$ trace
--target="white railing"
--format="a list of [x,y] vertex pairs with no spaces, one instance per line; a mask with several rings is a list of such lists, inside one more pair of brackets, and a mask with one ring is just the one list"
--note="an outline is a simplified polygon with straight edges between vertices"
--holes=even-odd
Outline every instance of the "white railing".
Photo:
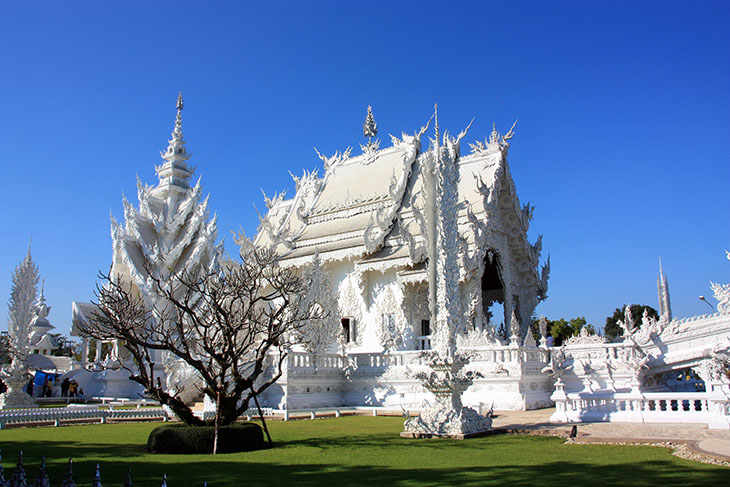
[[54,423],[57,427],[63,422],[97,421],[104,424],[107,420],[159,420],[168,421],[168,415],[164,408],[140,408],[124,409],[102,408],[94,406],[84,406],[80,407],[67,407],[33,408],[11,409],[0,411],[0,429],[9,424]]
[[318,354],[316,355],[305,352],[292,352],[288,354],[289,366],[290,369],[343,369],[346,362],[344,355],[334,354]]
[[621,393],[579,393],[561,394],[557,393],[553,395],[556,405],[556,414],[550,419],[554,422],[636,422],[659,423],[706,423],[712,429],[730,429],[730,398],[719,389],[711,392],[669,393],[660,392],[656,393],[629,392]]
[[[193,414],[200,419],[205,421],[210,420],[214,418],[216,413],[215,410],[203,410],[201,411],[193,411]],[[249,421],[255,419],[259,417],[259,412],[257,408],[249,408],[240,416]],[[265,417],[273,416],[275,413],[275,409],[268,407],[262,407],[261,411]]]

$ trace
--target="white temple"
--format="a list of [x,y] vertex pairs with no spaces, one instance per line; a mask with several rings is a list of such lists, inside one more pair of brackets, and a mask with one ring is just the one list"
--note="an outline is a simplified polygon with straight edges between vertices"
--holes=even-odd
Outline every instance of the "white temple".
[[[283,193],[265,200],[269,211],[262,218],[255,245],[275,247],[281,257],[280,265],[299,269],[312,280],[309,298],[325,309],[331,323],[315,331],[307,347],[289,353],[282,378],[259,397],[264,405],[285,410],[324,407],[369,406],[422,410],[421,419],[409,419],[412,433],[442,417],[437,406],[450,403],[462,424],[479,422],[487,409],[533,409],[555,405],[554,421],[629,421],[694,422],[730,429],[730,285],[712,284],[718,302],[718,313],[682,319],[672,318],[667,278],[661,266],[658,281],[660,318],[624,316],[624,341],[607,344],[602,337],[582,334],[559,348],[548,346],[546,320],[540,320],[540,340],[536,341],[529,329],[536,304],[546,298],[550,259],[541,264],[542,237],[531,243],[527,235],[534,208],[520,203],[507,159],[513,128],[503,136],[494,129],[487,140],[469,144],[469,154],[462,154],[463,130],[456,137],[440,134],[436,117],[433,135],[425,139],[431,121],[412,135],[391,136],[391,146],[380,149],[375,120],[369,109],[360,154],[354,157],[350,148],[328,157],[318,153],[325,167],[321,177],[316,170],[295,178],[296,193],[287,199]],[[124,200],[125,225],[112,221],[114,249],[113,273],[131,282],[154,304],[150,274],[164,279],[172,270],[215,266],[222,247],[216,244],[216,219],[209,220],[199,183],[190,188],[191,169],[182,136],[180,97],[174,133],[157,172],[160,181],[154,188],[138,184],[139,209]],[[114,385],[122,381],[96,371],[96,389],[83,384],[94,395],[135,395]],[[85,320],[94,308],[75,302],[74,320]],[[190,376],[167,374],[169,380],[190,380]],[[180,368],[161,356],[169,371]],[[117,358],[124,350],[114,346],[111,359]],[[692,376],[691,388],[677,381]]]
[[[319,154],[325,166],[322,178],[314,171],[295,178],[297,193],[287,200],[283,194],[267,200],[268,213],[262,220],[256,244],[276,247],[283,265],[306,268],[319,258],[328,277],[322,286],[312,291],[324,303],[338,303],[325,306],[331,319],[341,322],[340,341],[331,344],[327,352],[344,353],[350,363],[340,368],[343,380],[331,385],[322,383],[322,374],[290,374],[280,382],[279,398],[269,397],[273,405],[292,407],[350,404],[420,405],[427,396],[414,374],[406,370],[392,383],[384,377],[367,377],[356,381],[360,361],[387,361],[401,356],[404,368],[440,339],[444,344],[451,329],[445,323],[454,321],[453,338],[459,349],[476,346],[521,347],[526,336],[536,304],[546,296],[549,262],[540,269],[541,237],[533,244],[526,238],[534,207],[520,204],[506,158],[513,129],[503,136],[494,129],[487,141],[474,143],[468,156],[460,153],[465,130],[454,137],[436,134],[426,150],[421,145],[429,124],[412,135],[391,136],[391,147],[381,149],[377,139],[361,145],[362,154],[352,157],[350,149],[329,157]],[[515,369],[512,374],[494,379],[488,388],[505,393],[498,398],[479,394],[473,399],[511,408],[532,408],[549,404],[550,386],[546,377]],[[427,171],[439,153],[452,164],[451,176],[434,178],[430,186]],[[451,236],[434,247],[434,255],[429,255],[428,237],[430,221],[435,226],[452,226],[440,233]],[[432,324],[431,301],[441,312],[443,323]],[[532,384],[527,395],[520,391],[522,382]],[[447,220],[441,212],[453,210],[454,218]],[[430,292],[428,275],[437,276]],[[506,322],[501,339],[497,330]],[[454,273],[453,282],[443,276]],[[436,267],[429,273],[428,262]]]

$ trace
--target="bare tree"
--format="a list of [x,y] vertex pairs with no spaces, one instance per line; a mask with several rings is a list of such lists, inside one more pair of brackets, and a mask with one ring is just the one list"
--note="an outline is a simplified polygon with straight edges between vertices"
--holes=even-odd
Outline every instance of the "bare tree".
[[324,318],[320,308],[307,305],[306,283],[295,271],[278,267],[276,255],[272,251],[248,246],[242,252],[242,264],[223,265],[220,270],[202,275],[176,274],[165,282],[155,281],[155,292],[164,299],[154,301],[165,304],[151,308],[137,291],[117,277],[100,274],[103,284],[97,286],[98,310],[81,331],[96,339],[121,339],[131,358],[119,362],[131,372],[130,379],[142,385],[147,395],[170,407],[184,422],[193,425],[202,423],[176,392],[164,387],[153,359],[155,350],[169,352],[193,369],[202,383],[201,389],[217,406],[216,423],[221,426],[232,423],[248,408],[250,400],[274,383],[282,375],[282,364],[291,346],[301,341],[304,328]]

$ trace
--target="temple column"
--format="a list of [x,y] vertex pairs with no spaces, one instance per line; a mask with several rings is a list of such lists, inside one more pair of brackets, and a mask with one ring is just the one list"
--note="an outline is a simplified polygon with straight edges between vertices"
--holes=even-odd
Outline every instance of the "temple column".
[[82,367],[86,366],[88,362],[89,342],[88,337],[83,337],[82,341],[81,360]]

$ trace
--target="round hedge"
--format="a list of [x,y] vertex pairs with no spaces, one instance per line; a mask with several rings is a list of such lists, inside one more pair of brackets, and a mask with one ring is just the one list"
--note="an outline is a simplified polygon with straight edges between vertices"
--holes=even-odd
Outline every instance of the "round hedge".
[[[214,438],[214,426],[190,426],[176,424],[178,425],[164,425],[156,428],[150,433],[147,446],[148,450],[154,453],[187,454],[212,454]],[[218,453],[230,453],[256,450],[264,447],[263,433],[261,427],[253,423],[236,423],[231,425],[220,427],[218,439]]]

